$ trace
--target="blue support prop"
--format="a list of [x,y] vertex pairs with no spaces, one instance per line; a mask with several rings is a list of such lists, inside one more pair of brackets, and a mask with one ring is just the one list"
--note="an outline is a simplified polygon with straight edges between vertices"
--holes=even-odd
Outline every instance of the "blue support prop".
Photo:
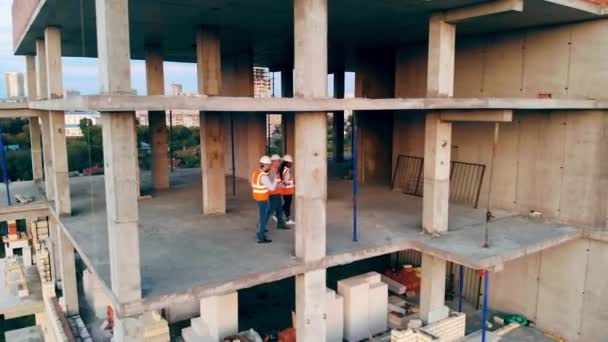
[[353,149],[352,155],[353,165],[353,241],[356,242],[358,241],[357,211],[357,205],[358,183],[358,160],[357,156],[358,152],[357,133],[357,126],[356,115],[353,111],[352,139]]
[[11,204],[11,200],[9,182],[7,164],[7,160],[4,145],[2,129],[0,127],[0,157],[2,165],[2,170],[3,182],[4,182],[6,186],[7,202],[10,207]]
[[484,288],[483,309],[482,313],[483,311],[482,332],[482,342],[486,342],[486,335],[487,329],[486,325],[488,313],[488,301],[489,281],[489,277],[487,271],[483,271],[484,281]]
[[463,300],[464,280],[464,266],[460,264],[459,269],[459,298],[458,311],[462,313],[463,307]]

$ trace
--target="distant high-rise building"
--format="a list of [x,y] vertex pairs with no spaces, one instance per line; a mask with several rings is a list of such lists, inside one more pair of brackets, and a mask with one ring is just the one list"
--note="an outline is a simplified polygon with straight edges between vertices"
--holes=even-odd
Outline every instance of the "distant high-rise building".
[[254,97],[259,98],[265,98],[272,97],[272,75],[268,68],[254,67]]
[[5,85],[6,97],[11,98],[20,98],[25,97],[24,80],[23,73],[17,72],[10,72],[5,74]]
[[171,95],[174,96],[182,94],[182,85],[178,83],[172,83],[171,86]]
[[74,90],[65,90],[64,93],[64,98],[75,97],[75,96],[79,96],[81,95],[80,91]]

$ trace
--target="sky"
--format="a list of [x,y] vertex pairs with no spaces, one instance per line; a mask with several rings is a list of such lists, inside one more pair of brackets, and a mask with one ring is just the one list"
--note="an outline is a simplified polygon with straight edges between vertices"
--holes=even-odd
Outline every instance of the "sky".
[[[76,90],[84,94],[99,94],[98,65],[96,58],[71,58],[65,57],[62,59],[63,65],[64,90]],[[0,98],[6,97],[4,77],[5,72],[25,72],[25,56],[13,56],[11,5],[12,0],[0,0],[0,74],[2,78],[0,85]],[[164,62],[165,90],[169,94],[171,83],[180,83],[183,87],[183,93],[197,93],[196,67],[195,63],[182,63]],[[131,61],[132,86],[140,96],[146,94],[145,73],[145,66],[143,61]],[[347,96],[352,95],[354,87],[354,73],[346,73],[345,85]],[[280,73],[275,73],[274,77],[275,83],[275,96],[280,96]],[[333,94],[332,80],[334,79],[330,76],[328,84],[328,93]]]

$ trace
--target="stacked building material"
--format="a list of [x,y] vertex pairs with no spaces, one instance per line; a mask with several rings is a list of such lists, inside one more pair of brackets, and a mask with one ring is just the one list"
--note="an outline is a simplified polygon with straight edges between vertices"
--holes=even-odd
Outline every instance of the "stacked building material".
[[170,342],[170,335],[168,322],[156,311],[151,311],[143,313],[144,331],[144,342]]
[[338,293],[344,297],[344,338],[348,341],[359,341],[386,331],[388,318],[388,285],[382,282],[380,274],[376,272],[371,272],[361,275],[345,279],[338,282]]
[[48,221],[44,218],[40,218],[37,220],[31,222],[30,228],[32,235],[32,241],[35,252],[38,252],[42,247],[42,241],[47,240],[49,236],[49,232]]
[[182,329],[182,337],[185,342],[204,342],[211,341],[216,342],[227,336],[233,335],[238,332],[238,296],[236,291],[228,294],[202,298],[200,302],[200,308],[201,316],[192,319],[190,327]]
[[343,342],[344,318],[344,312],[343,308],[344,304],[344,298],[331,289],[327,289],[326,295],[327,297],[326,305],[327,321],[327,342]]
[[465,336],[465,327],[466,315],[463,313],[452,312],[449,317],[420,328],[403,330],[395,329],[391,331],[391,342],[448,342],[457,341]]

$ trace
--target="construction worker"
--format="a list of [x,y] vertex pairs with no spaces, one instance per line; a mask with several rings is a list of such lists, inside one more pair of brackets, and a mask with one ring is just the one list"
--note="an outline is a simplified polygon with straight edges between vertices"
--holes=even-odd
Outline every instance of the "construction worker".
[[273,241],[266,237],[266,227],[270,212],[269,201],[270,191],[274,191],[283,186],[274,178],[269,177],[269,173],[272,163],[270,157],[266,156],[262,156],[259,161],[260,167],[253,172],[251,182],[253,198],[257,203],[259,211],[259,217],[256,236],[258,243],[269,243]]
[[285,224],[285,223],[282,211],[283,209],[282,193],[283,187],[282,185],[281,174],[279,170],[282,162],[282,158],[277,154],[273,154],[270,159],[272,163],[271,168],[269,172],[269,178],[273,178],[277,183],[281,184],[281,186],[269,192],[270,212],[273,216],[273,220],[277,221],[277,229],[289,229]]
[[291,173],[291,168],[293,164],[293,159],[291,155],[286,154],[283,158],[283,162],[281,166],[280,171],[282,182],[284,186],[282,193],[283,195],[283,213],[285,214],[286,224],[289,225],[294,225],[295,221],[292,219],[291,212],[291,206],[293,198],[295,191],[295,180]]

